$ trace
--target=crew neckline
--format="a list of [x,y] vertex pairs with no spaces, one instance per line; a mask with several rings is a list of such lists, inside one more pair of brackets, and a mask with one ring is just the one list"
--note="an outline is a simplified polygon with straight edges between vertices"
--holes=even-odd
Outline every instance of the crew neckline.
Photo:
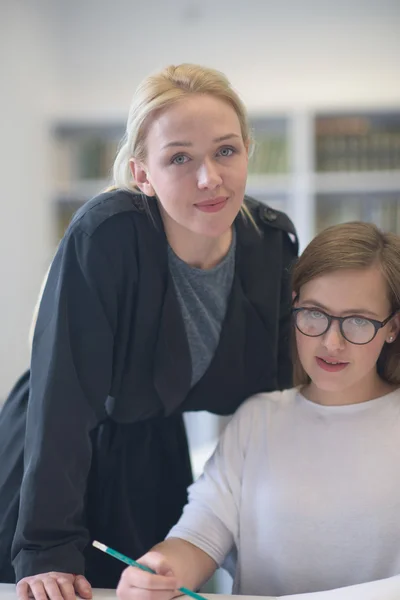
[[345,414],[349,413],[362,412],[375,409],[375,408],[385,404],[395,396],[399,394],[400,387],[382,396],[361,402],[343,405],[326,405],[315,402],[305,397],[301,392],[300,388],[297,388],[297,395],[305,405],[325,413]]
[[168,244],[168,250],[169,254],[175,262],[179,264],[182,269],[186,269],[197,274],[209,274],[214,273],[223,268],[231,259],[235,251],[236,245],[236,230],[234,226],[232,228],[232,237],[230,245],[228,251],[222,259],[217,264],[212,267],[208,269],[202,269],[202,268],[190,265],[177,255],[169,243]]

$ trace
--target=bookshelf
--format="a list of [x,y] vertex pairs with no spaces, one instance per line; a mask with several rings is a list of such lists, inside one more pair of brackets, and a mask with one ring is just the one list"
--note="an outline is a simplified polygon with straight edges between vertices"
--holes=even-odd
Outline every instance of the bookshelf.
[[[125,123],[62,123],[55,126],[53,132],[54,147],[55,199],[55,236],[57,241],[61,237],[73,214],[82,203],[100,192],[109,185],[112,166],[119,142],[124,134]],[[256,117],[251,124],[255,143],[255,147],[249,162],[249,175],[247,193],[279,209],[285,210],[290,186],[290,143],[288,134],[289,126],[287,117]]]
[[[284,114],[253,114],[250,119],[255,145],[250,159],[247,193],[275,208],[286,211],[296,224],[302,249],[315,234],[327,225],[352,219],[372,220],[384,228],[400,233],[400,170],[400,107],[396,110],[380,109],[364,111],[295,111]],[[61,237],[72,215],[83,202],[101,191],[109,184],[112,165],[119,142],[124,132],[125,124],[122,120],[87,123],[71,122],[58,123],[54,128],[54,151],[55,242]]]
[[315,224],[316,232],[333,223],[343,222],[351,220],[361,220],[373,222],[385,230],[400,233],[400,111],[376,111],[366,111],[317,114],[314,120],[314,189],[316,197]]
[[385,191],[374,192],[329,194],[318,194],[317,199],[316,230],[320,231],[333,223],[337,223],[355,220],[359,220],[372,222],[384,230],[396,233],[400,233],[400,187],[398,192],[383,192]]
[[54,143],[53,163],[54,181],[54,201],[53,210],[54,234],[55,244],[61,238],[73,215],[84,202],[99,193],[109,184],[113,161],[116,154],[119,142],[124,133],[124,122],[100,122],[87,123],[71,122],[59,123],[54,126],[52,136]]
[[380,113],[352,113],[337,115],[318,115],[315,121],[315,170],[319,173],[364,173],[394,171],[400,172],[400,113],[392,113],[388,112],[384,114]]

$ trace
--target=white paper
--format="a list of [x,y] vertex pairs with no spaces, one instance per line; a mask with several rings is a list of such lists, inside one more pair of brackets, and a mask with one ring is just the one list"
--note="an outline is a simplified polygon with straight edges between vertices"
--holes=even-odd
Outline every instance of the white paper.
[[280,597],[280,600],[400,600],[400,574],[393,577],[381,580],[366,583],[348,587],[321,592],[303,594],[299,594]]
[[[221,595],[205,594],[205,597],[210,600],[400,600],[400,575],[390,578],[366,583],[327,591],[311,593],[281,596],[277,597],[236,595],[232,596],[228,595]],[[188,596],[183,598],[190,600]]]

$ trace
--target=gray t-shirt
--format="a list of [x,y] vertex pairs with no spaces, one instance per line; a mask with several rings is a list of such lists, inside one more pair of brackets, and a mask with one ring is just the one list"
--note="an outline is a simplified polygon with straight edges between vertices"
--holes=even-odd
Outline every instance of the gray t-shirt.
[[181,309],[189,345],[192,363],[192,387],[196,384],[206,371],[213,357],[218,344],[221,330],[226,312],[228,299],[231,289],[234,275],[236,239],[235,229],[233,229],[232,243],[228,252],[221,262],[214,267],[206,270],[190,266],[179,258],[169,246],[168,255],[169,265]]

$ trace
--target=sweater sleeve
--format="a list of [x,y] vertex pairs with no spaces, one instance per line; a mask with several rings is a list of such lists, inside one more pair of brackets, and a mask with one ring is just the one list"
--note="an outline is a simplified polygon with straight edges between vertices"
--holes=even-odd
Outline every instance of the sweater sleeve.
[[114,335],[117,315],[117,294],[110,262],[91,236],[75,227],[62,241],[52,264],[40,307],[33,343],[31,367],[31,384],[27,418],[24,465],[19,518],[13,543],[12,556],[17,581],[23,577],[51,570],[77,574],[84,573],[83,550],[89,539],[84,516],[84,498],[92,454],[90,432],[104,416],[104,404],[110,389],[112,373]]
[[227,426],[214,453],[205,466],[204,472],[198,480],[189,487],[189,500],[178,523],[172,528],[167,537],[175,537],[183,539],[198,547],[209,555],[220,566],[234,545],[238,544],[242,482],[246,451],[251,431],[252,411],[253,402],[245,402],[238,410]]

